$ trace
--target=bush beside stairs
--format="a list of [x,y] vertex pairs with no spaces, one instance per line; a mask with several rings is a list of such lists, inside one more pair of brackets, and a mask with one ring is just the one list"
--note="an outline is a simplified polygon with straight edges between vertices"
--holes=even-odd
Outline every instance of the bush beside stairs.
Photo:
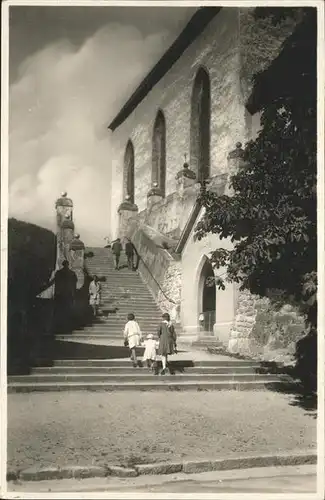
[[[56,335],[56,342],[60,344],[57,354],[50,366],[35,366],[29,375],[8,376],[8,392],[60,391],[69,390],[88,390],[99,391],[132,390],[144,391],[149,390],[254,390],[277,386],[289,381],[287,377],[269,373],[254,361],[233,359],[227,356],[210,356],[188,349],[170,358],[170,374],[162,376],[149,371],[146,367],[133,368],[129,359],[129,350],[123,346],[123,331],[127,315],[130,311],[135,314],[144,335],[155,333],[162,314],[146,284],[142,280],[138,272],[127,269],[125,258],[121,259],[122,269],[115,271],[112,255],[109,249],[99,248],[86,248],[86,269],[89,275],[97,275],[102,281],[102,293],[101,316],[90,325],[74,330],[70,335]],[[144,348],[139,348],[138,352],[140,359]]]

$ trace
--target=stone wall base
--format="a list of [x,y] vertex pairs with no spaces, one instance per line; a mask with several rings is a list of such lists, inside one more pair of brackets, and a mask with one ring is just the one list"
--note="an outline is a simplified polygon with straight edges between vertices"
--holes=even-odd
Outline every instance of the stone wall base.
[[277,310],[272,305],[269,299],[251,295],[247,290],[239,294],[238,306],[235,319],[234,324],[231,330],[227,350],[231,353],[238,354],[262,361],[270,361],[279,362],[287,364],[293,364],[296,343],[305,333],[305,328],[304,319],[295,308],[289,305],[285,305]]

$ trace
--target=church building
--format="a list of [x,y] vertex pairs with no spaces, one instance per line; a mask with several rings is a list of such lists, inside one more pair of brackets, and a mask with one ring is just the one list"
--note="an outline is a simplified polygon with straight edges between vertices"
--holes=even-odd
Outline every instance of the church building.
[[[256,318],[255,299],[247,293],[239,292],[236,284],[227,284],[225,290],[217,289],[213,280],[214,272],[209,259],[210,253],[218,247],[231,248],[231,242],[212,234],[199,241],[194,238],[195,227],[203,211],[196,201],[203,180],[209,188],[220,194],[229,192],[229,177],[235,170],[241,159],[245,143],[256,136],[260,128],[260,114],[257,100],[252,94],[254,74],[267,68],[278,55],[281,44],[293,29],[292,21],[273,28],[254,18],[254,8],[224,7],[205,7],[198,9],[175,41],[140,84],[110,124],[113,157],[111,187],[111,238],[130,237],[139,255],[139,271],[163,311],[171,313],[182,338],[192,341],[209,336],[235,352],[244,352],[249,348],[250,336]],[[218,274],[225,272],[219,269]]]

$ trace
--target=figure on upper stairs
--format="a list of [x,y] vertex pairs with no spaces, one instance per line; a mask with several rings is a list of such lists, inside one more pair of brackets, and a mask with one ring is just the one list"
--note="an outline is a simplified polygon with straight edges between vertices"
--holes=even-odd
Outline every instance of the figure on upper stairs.
[[[126,238],[125,249],[126,257],[127,255],[128,267],[129,269],[134,271],[137,269],[138,263],[138,255],[136,250],[133,244],[129,238]],[[134,257],[135,256],[137,261],[135,265],[134,261]]]
[[114,257],[115,263],[115,269],[118,270],[119,270],[119,266],[120,256],[123,248],[119,237],[112,243],[112,246],[111,246]]

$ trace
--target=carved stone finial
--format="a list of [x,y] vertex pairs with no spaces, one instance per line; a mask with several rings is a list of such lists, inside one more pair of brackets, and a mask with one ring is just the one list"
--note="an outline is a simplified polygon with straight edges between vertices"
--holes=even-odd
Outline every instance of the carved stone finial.
[[73,203],[71,199],[68,197],[67,196],[67,191],[66,193],[65,191],[61,193],[61,195],[56,201],[55,207],[57,208],[58,206],[65,207],[73,207]]
[[70,244],[70,249],[75,251],[78,250],[84,250],[85,246],[83,242],[80,240],[80,236],[79,234],[75,234],[73,239],[71,243]]
[[236,148],[229,153],[228,157],[229,159],[242,158],[244,154],[244,150],[242,148],[242,144],[241,142],[237,142],[236,144]]
[[189,168],[189,164],[186,161],[187,155],[186,152],[184,155],[184,159],[185,161],[183,165],[183,169],[178,172],[176,176],[176,180],[181,179],[179,178],[185,177],[192,180],[196,179],[196,175],[194,171],[193,171]]

